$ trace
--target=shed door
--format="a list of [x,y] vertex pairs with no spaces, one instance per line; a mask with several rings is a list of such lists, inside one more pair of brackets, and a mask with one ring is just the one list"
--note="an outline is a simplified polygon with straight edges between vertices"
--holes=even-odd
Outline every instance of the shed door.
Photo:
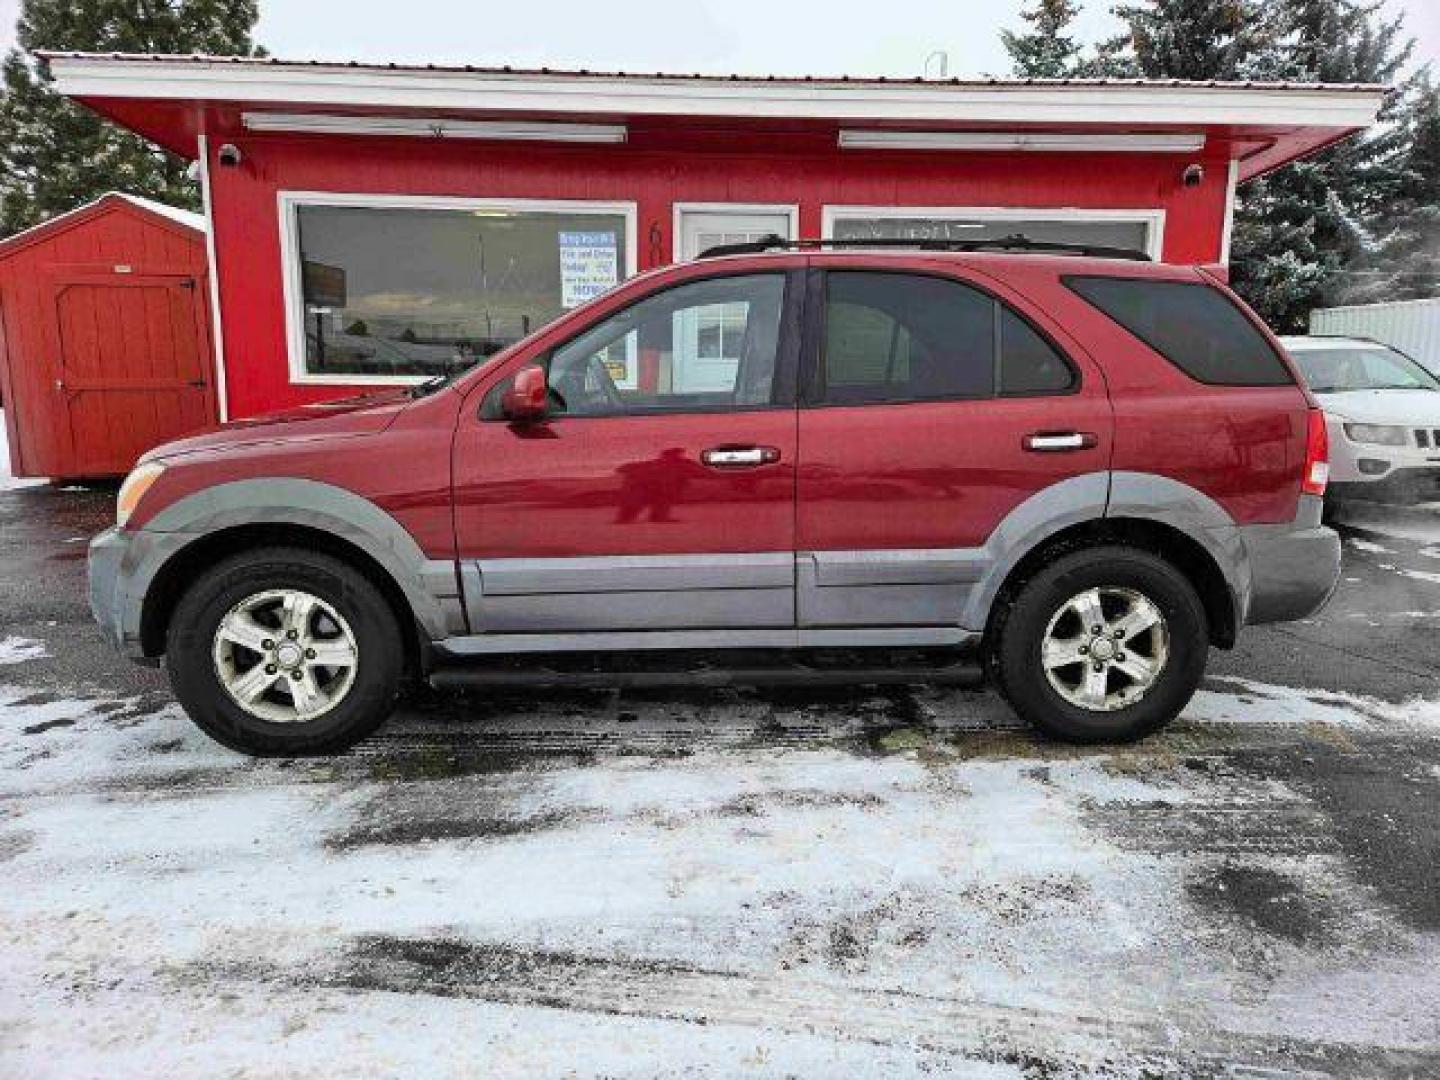
[[215,423],[216,413],[212,384],[212,362],[200,298],[200,284],[193,276],[76,274],[57,279],[54,287],[56,392],[66,415],[71,440],[69,476],[118,475],[129,470],[139,455],[161,443]]

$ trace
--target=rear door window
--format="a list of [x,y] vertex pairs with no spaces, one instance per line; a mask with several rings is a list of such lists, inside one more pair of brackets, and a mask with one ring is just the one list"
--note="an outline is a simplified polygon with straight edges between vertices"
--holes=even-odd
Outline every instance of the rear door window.
[[1293,376],[1270,344],[1245,314],[1221,291],[1204,283],[1125,278],[1071,276],[1064,279],[1066,285],[1196,381],[1208,384],[1238,386],[1294,385]]
[[1057,348],[1008,305],[978,289],[948,278],[906,273],[835,270],[826,276],[825,325],[817,401],[838,405],[967,399],[1065,393],[1076,388],[1077,372]]
[[994,392],[995,304],[989,296],[960,283],[936,277],[890,272],[832,271],[827,274],[822,400],[830,404],[858,404],[988,397]]
[[1076,377],[1074,371],[1053,345],[1012,309],[1002,306],[999,328],[999,392],[1006,396],[1020,396],[1063,393],[1075,387]]

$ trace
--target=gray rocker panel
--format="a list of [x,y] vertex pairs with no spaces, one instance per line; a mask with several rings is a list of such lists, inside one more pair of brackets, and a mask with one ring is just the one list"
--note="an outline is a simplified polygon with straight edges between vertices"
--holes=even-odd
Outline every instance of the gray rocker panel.
[[435,643],[435,651],[442,657],[453,659],[500,654],[578,651],[622,651],[686,649],[771,649],[874,646],[879,647],[968,646],[977,643],[980,635],[951,626],[928,627],[879,627],[812,629],[734,629],[573,633],[481,634],[455,637]]
[[479,560],[465,563],[461,578],[474,632],[488,634],[574,633],[633,630],[700,630],[730,628],[792,628],[794,623],[794,560],[791,552],[762,553]]

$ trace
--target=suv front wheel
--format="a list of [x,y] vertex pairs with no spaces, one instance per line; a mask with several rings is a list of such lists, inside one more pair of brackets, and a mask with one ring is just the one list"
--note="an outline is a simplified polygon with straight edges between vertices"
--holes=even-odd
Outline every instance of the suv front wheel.
[[1102,546],[1066,553],[1026,581],[992,628],[989,660],[998,688],[1021,717],[1051,736],[1071,742],[1129,741],[1155,731],[1181,713],[1202,679],[1208,654],[1208,629],[1204,607],[1188,579],[1169,563],[1145,551],[1121,546]]
[[393,709],[403,670],[403,647],[395,616],[379,590],[353,567],[328,555],[292,548],[267,548],[231,557],[201,576],[182,597],[173,614],[168,631],[166,660],[174,692],[189,716],[209,735],[232,749],[259,755],[294,755],[332,752],[348,747],[373,732]]

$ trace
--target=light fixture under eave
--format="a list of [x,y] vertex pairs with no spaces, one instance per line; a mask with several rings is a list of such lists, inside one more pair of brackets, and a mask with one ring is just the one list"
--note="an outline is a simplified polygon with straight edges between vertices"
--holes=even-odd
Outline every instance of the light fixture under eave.
[[839,146],[843,149],[897,149],[1050,152],[1192,153],[1203,149],[1205,141],[1204,133],[1184,132],[1173,133],[1157,132],[1056,132],[851,130],[839,131]]
[[626,142],[627,128],[623,125],[547,122],[471,121],[437,117],[346,116],[330,114],[246,112],[242,114],[242,124],[248,131],[415,137],[614,144]]

